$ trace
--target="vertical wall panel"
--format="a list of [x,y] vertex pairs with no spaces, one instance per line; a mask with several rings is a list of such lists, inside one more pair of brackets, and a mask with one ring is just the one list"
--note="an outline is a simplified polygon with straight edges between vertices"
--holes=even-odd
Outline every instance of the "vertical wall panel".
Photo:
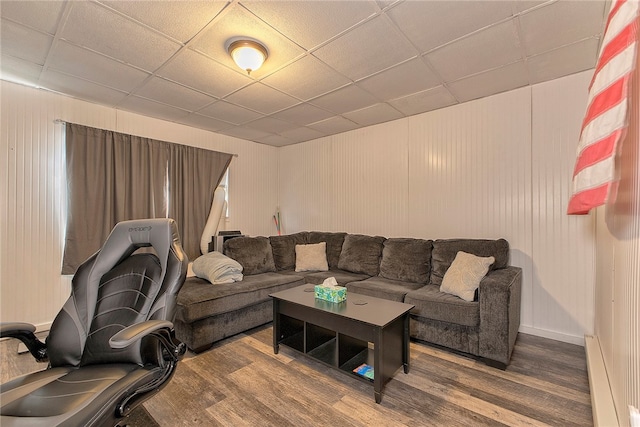
[[282,148],[280,155],[280,201],[286,232],[295,232],[303,230],[346,231],[353,233],[378,234],[390,237],[407,235],[406,221],[407,205],[407,124],[405,120],[400,120]]
[[511,264],[523,267],[523,301],[521,315],[523,325],[532,325],[531,297],[532,293],[531,228],[530,178],[531,172],[531,108],[530,89],[526,88],[409,118],[409,228],[413,235],[431,239],[464,237],[473,238],[506,238],[511,246]]
[[27,321],[46,328],[69,295],[70,287],[69,277],[60,275],[66,213],[64,178],[64,125],[54,123],[55,118],[85,125],[237,154],[231,164],[230,201],[230,218],[225,228],[239,229],[248,234],[270,234],[271,216],[278,200],[277,161],[277,148],[258,144],[197,129],[100,106],[55,94],[2,81],[0,87],[2,92],[0,126],[0,162],[2,181],[0,185],[0,219],[0,312],[2,321]]
[[630,426],[628,405],[640,408],[640,204],[640,57],[638,57],[631,87],[631,107],[628,132],[622,143],[618,158],[619,184],[617,199],[609,201],[605,207],[598,208],[597,235],[597,268],[595,329],[598,336],[620,425]]
[[572,216],[566,215],[576,151],[582,119],[586,108],[587,89],[591,73],[577,75],[537,85],[533,89],[533,127],[532,162],[535,166],[532,170],[533,222],[533,244],[532,253],[536,268],[533,280],[534,328],[547,331],[580,335],[593,329],[593,318],[595,270],[595,216]]

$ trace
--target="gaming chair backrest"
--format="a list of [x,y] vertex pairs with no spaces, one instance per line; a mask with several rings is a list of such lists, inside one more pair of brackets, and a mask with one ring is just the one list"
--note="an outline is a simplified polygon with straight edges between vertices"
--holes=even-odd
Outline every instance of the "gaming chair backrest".
[[[188,260],[183,251],[175,222],[171,219],[147,219],[120,222],[115,226],[102,248],[79,267],[72,281],[72,293],[53,323],[46,343],[51,366],[76,366],[100,363],[133,363],[142,364],[144,360],[140,349],[141,341],[124,349],[112,350],[108,343],[109,338],[127,326],[151,319],[173,320],[177,294],[185,279]],[[155,253],[132,254],[139,248],[149,246],[154,249]]]

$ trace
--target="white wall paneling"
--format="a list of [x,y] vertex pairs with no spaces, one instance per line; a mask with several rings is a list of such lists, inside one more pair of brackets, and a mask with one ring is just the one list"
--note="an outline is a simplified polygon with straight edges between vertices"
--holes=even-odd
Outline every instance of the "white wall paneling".
[[587,102],[587,89],[592,73],[583,73],[578,75],[533,86],[532,166],[532,257],[534,264],[532,291],[533,327],[539,330],[574,336],[580,336],[593,331],[595,271],[595,215],[579,216],[570,216],[566,214],[580,129]]
[[49,92],[1,81],[0,165],[2,180],[0,186],[1,247],[0,260],[0,315],[2,321],[27,321],[46,328],[70,294],[70,279],[60,275],[65,219],[64,187],[64,153],[63,124],[54,124],[55,119],[219,151],[239,154],[232,161],[230,168],[230,216],[225,228],[238,229],[252,235],[271,233],[271,217],[277,197],[277,148],[267,146],[81,101]]
[[625,427],[631,425],[629,414],[629,405],[640,408],[640,141],[640,58],[636,58],[637,63],[631,88],[631,108],[628,133],[622,142],[618,160],[620,182],[617,199],[608,201],[606,206],[597,209],[597,271],[595,311],[595,332],[599,340],[619,423]]
[[574,155],[579,133],[580,115],[584,113],[589,72],[558,80],[547,86],[537,85],[415,116],[280,149],[280,200],[290,232],[313,229],[346,231],[356,233],[433,238],[506,238],[511,244],[511,264],[523,267],[522,331],[580,344],[584,342],[583,335],[593,331],[594,231],[593,218],[566,218],[566,199],[571,175],[570,154]]
[[283,214],[283,224],[287,233],[304,230],[343,231],[391,236],[406,236],[408,232],[406,226],[407,202],[407,121],[398,120],[320,139],[280,149],[280,207]]

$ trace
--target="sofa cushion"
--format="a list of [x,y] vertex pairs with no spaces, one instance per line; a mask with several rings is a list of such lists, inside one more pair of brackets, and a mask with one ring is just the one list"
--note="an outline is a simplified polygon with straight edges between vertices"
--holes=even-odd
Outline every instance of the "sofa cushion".
[[296,245],[295,249],[296,255],[295,272],[311,271],[328,271],[328,266],[326,254],[326,242],[321,242],[316,244]]
[[306,244],[308,241],[308,232],[300,232],[294,234],[278,236],[270,236],[269,240],[271,244],[274,263],[277,271],[288,270],[294,270],[296,259],[295,246],[299,244]]
[[507,241],[503,239],[494,240],[474,239],[450,239],[448,240],[435,240],[433,243],[430,280],[429,284],[436,285],[441,285],[443,277],[459,251],[461,251],[478,256],[483,257],[493,256],[496,260],[490,267],[489,271],[507,267],[509,262],[509,245]]
[[228,239],[224,244],[224,254],[240,263],[243,268],[243,272],[245,276],[269,272],[275,272],[276,270],[270,242],[268,238],[264,237],[237,237],[232,239]]
[[187,324],[200,319],[211,317],[222,313],[226,313],[259,303],[270,299],[269,294],[296,286],[304,284],[303,278],[292,274],[286,275],[271,272],[244,276],[242,281],[229,284],[222,284],[213,286],[205,280],[196,277],[187,278],[178,295],[176,317]]
[[489,266],[495,262],[495,257],[479,257],[459,250],[453,262],[445,274],[439,291],[455,295],[466,301],[473,301],[480,282],[485,276],[489,270]]
[[330,269],[334,269],[338,268],[338,264],[344,240],[347,233],[341,232],[315,232],[313,231],[308,233],[308,239],[307,243],[313,244],[315,243],[326,242],[327,246],[327,260]]
[[393,280],[426,284],[429,279],[431,264],[431,253],[433,241],[427,240],[408,238],[390,238],[384,241],[379,275],[384,278]]
[[425,285],[418,283],[393,280],[377,276],[361,281],[351,282],[346,285],[347,289],[347,297],[350,292],[401,302],[403,302],[406,294],[410,291],[417,289]]
[[345,286],[348,282],[361,281],[370,277],[370,276],[362,274],[354,273],[337,269],[333,269],[325,272],[299,273],[295,273],[304,275],[304,279],[305,283],[316,284],[320,284],[324,282],[324,280],[330,277],[334,277],[340,286]]
[[440,291],[438,286],[430,284],[416,290],[408,292],[405,297],[404,302],[415,306],[411,311],[411,315],[466,326],[474,327],[479,325],[480,317],[479,302],[467,302],[456,296],[445,293]]
[[356,273],[361,273],[370,276],[377,276],[379,272],[379,267],[382,250],[382,245],[386,238],[379,236],[370,236],[354,234],[348,234],[345,238],[339,259],[338,266],[339,269]]

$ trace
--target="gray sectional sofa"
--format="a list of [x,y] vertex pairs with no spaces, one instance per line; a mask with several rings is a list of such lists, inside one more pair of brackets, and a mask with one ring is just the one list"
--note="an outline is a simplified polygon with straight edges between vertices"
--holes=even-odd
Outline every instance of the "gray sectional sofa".
[[[331,277],[352,292],[409,303],[415,306],[410,315],[410,338],[477,356],[490,365],[504,369],[508,365],[519,329],[522,272],[520,268],[509,265],[509,246],[506,240],[461,239],[433,240],[406,238],[388,238],[353,234],[310,231],[281,236],[261,237],[240,237],[228,240],[224,243],[224,254],[243,265],[243,281],[216,285],[196,277],[188,278],[178,296],[178,308],[175,322],[176,336],[196,352],[207,349],[216,341],[272,321],[272,303],[268,294],[308,283],[318,284]],[[495,257],[480,285],[472,302],[439,290],[443,277],[460,251],[482,257]],[[318,244],[325,241],[327,271],[296,271],[296,245]]]

